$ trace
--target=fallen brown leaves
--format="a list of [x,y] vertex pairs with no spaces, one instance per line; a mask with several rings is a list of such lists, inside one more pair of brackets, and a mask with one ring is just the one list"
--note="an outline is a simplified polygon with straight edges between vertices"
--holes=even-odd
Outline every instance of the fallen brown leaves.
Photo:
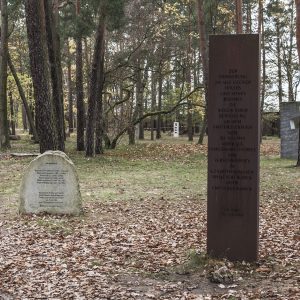
[[[133,160],[137,159],[141,159],[145,160],[150,159],[154,161],[161,160],[167,160],[165,161],[174,160],[180,158],[184,159],[189,158],[193,155],[200,154],[200,153],[206,155],[207,153],[207,145],[189,144],[168,144],[151,143],[147,144],[139,144],[126,148],[122,150],[122,156],[128,159],[132,159]],[[117,156],[120,154],[117,152],[110,152],[105,155]]]
[[[239,299],[267,299],[271,297],[278,299],[296,299],[300,294],[299,285],[299,226],[298,219],[299,198],[275,204],[267,201],[261,208],[260,265],[235,264],[224,261],[207,261],[201,266],[196,266],[196,271],[177,272],[176,267],[186,263],[189,250],[194,249],[198,252],[205,253],[206,233],[206,206],[204,201],[194,200],[171,201],[165,200],[144,199],[139,201],[103,203],[89,203],[85,208],[86,213],[84,218],[74,218],[47,216],[22,217],[13,221],[1,223],[0,292],[12,299],[138,299],[229,299],[233,296]],[[210,284],[207,278],[210,267],[226,264],[234,274],[234,285]]]
[[[171,197],[159,190],[155,193],[145,193],[144,197],[137,197],[127,201],[123,199],[105,202],[90,196],[84,204],[85,213],[83,217],[75,218],[44,215],[36,216],[8,217],[4,206],[0,206],[0,299],[161,299],[199,300],[222,299],[300,299],[300,263],[299,259],[300,239],[299,217],[300,195],[299,189],[290,187],[297,186],[300,174],[294,169],[282,168],[278,170],[275,159],[274,165],[263,170],[260,215],[260,239],[259,260],[256,264],[232,263],[225,260],[214,260],[205,256],[206,234],[206,202],[200,194],[184,197],[175,190]],[[164,160],[166,163],[154,165],[155,169],[162,165],[167,168],[177,158],[186,162],[199,153],[206,153],[205,146],[191,145],[148,144],[126,149],[121,153],[109,152],[107,156],[121,155],[129,161],[141,159],[156,161]],[[230,276],[230,281],[211,283],[209,279],[217,270],[226,270]],[[271,144],[262,148],[262,153],[273,156],[276,152],[277,146]],[[10,166],[14,176],[18,175],[24,166],[16,164]],[[117,181],[118,187],[122,192],[129,188],[122,181]],[[91,195],[96,187],[85,184],[84,190]],[[0,183],[7,191],[8,184]],[[190,174],[189,179],[194,181],[194,174]],[[272,164],[270,158],[263,164]],[[159,183],[163,188],[164,184],[163,178]],[[2,173],[3,177],[7,169],[3,168]],[[12,204],[7,200],[6,205]],[[7,177],[8,182],[13,179]]]
[[271,156],[280,155],[280,145],[279,140],[275,140],[277,141],[264,141],[260,146],[260,151],[261,155],[267,156]]

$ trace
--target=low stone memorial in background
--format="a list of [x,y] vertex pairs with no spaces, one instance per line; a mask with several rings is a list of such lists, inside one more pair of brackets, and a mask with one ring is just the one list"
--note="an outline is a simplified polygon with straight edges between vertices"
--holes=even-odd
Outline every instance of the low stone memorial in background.
[[215,35],[210,37],[209,62],[209,89],[208,112],[208,215],[207,252],[214,257],[224,257],[234,261],[256,261],[258,256],[259,200],[259,132],[260,128],[259,107],[259,80],[260,76],[259,65],[259,35]]
[[173,127],[173,136],[177,138],[178,136],[179,138],[179,122],[174,122]]
[[44,212],[52,214],[60,214],[79,215],[82,211],[82,204],[78,178],[74,164],[72,162],[65,153],[58,151],[47,151],[36,158],[30,163],[23,177],[20,189],[20,204],[19,209],[20,213],[31,213],[35,214]]
[[281,158],[297,159],[298,155],[298,149],[299,131],[300,109],[300,102],[282,102],[280,105],[280,128],[281,154]]

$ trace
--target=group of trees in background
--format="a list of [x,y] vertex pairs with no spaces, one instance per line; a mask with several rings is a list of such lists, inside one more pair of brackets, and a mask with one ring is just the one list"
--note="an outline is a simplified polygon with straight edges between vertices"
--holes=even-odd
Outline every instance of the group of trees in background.
[[16,124],[30,130],[35,141],[40,143],[41,152],[51,149],[64,150],[65,138],[77,128],[77,151],[84,151],[87,156],[103,153],[103,147],[114,148],[122,137],[127,133],[131,144],[135,142],[137,126],[139,139],[143,139],[145,127],[151,131],[151,139],[159,139],[163,130],[176,120],[183,124],[189,140],[193,140],[195,128],[199,128],[199,143],[202,143],[206,128],[207,111],[206,106],[208,78],[208,34],[260,33],[262,46],[262,77],[261,110],[277,109],[282,101],[295,101],[300,81],[296,41],[296,7],[294,1],[272,0],[265,1],[243,0],[230,1],[222,0],[45,0],[0,0],[1,8],[0,107],[0,147],[9,147],[9,134],[14,134]]

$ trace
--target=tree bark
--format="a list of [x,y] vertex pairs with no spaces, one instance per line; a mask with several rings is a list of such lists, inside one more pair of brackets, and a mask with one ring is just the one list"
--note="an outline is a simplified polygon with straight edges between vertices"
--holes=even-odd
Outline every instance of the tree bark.
[[[191,89],[191,6],[189,2],[189,30],[188,41],[187,58],[186,75],[186,79],[188,86],[188,90],[190,93]],[[186,101],[188,102],[187,113],[187,125],[188,137],[188,141],[193,141],[193,114],[192,112],[193,110],[191,98]]]
[[[251,4],[248,0],[247,5],[247,14],[246,27],[246,31],[247,33],[251,33],[252,31],[252,13]],[[260,1],[262,0],[258,0]]]
[[1,30],[0,59],[0,148],[6,148],[10,147],[9,136],[9,127],[7,107],[7,74],[8,52],[8,19],[7,4],[7,0],[0,0],[1,8]]
[[21,83],[19,79],[15,68],[12,62],[9,53],[8,56],[8,65],[13,76],[18,89],[19,94],[23,104],[24,109],[26,113],[27,118],[30,125],[30,126],[33,136],[35,142],[38,142],[39,140],[38,134],[34,124],[34,118],[33,120],[32,112],[29,106],[26,98],[25,93],[22,87]]
[[94,145],[95,125],[96,109],[96,105],[99,95],[103,92],[98,90],[101,85],[100,82],[102,77],[99,71],[101,67],[104,56],[105,26],[105,18],[102,12],[100,12],[99,21],[97,29],[94,49],[92,67],[90,81],[90,89],[89,87],[90,93],[88,99],[88,113],[87,118],[86,141],[86,156],[91,158],[94,154]]
[[243,4],[242,0],[236,0],[236,33],[239,34],[243,33],[243,29],[242,14],[242,8]]
[[[138,57],[136,63],[136,102],[138,113],[138,117],[141,118],[144,112],[144,93],[143,82],[144,80],[142,74],[142,68],[141,59],[142,58]],[[139,134],[138,138],[141,140],[144,140],[144,120],[143,120],[138,124],[139,128]]]
[[294,21],[294,3],[295,2],[291,1],[291,8],[290,6],[291,15],[290,20],[291,18],[289,32],[290,33],[289,40],[288,58],[287,67],[288,90],[288,98],[290,102],[294,102],[296,100],[294,97],[294,87],[293,82],[294,78],[293,73],[293,59],[294,39],[294,27],[293,29]]
[[9,90],[8,95],[9,93],[10,107],[10,119],[11,129],[11,133],[12,135],[16,135],[15,117],[14,104],[13,98],[11,90]]
[[[154,71],[152,71],[151,74],[151,112],[154,112],[156,108],[156,80]],[[153,142],[154,138],[154,134],[155,120],[154,116],[151,116],[151,139]]]
[[[157,107],[158,111],[161,111],[162,107],[162,96],[163,80],[162,67],[162,63],[160,63],[158,78],[158,102]],[[161,132],[162,118],[161,114],[158,114],[157,118],[156,131],[156,139],[160,139],[161,137]]]
[[22,118],[23,130],[25,133],[28,129],[27,117],[24,105],[22,105]]
[[[297,45],[298,57],[300,63],[300,0],[295,0],[296,10],[296,37]],[[298,156],[296,166],[300,167],[300,120],[299,122],[299,126],[298,143]]]
[[[103,146],[104,132],[104,126],[103,117],[104,119],[103,110],[103,95],[102,93],[104,85],[104,50],[103,51],[99,69],[98,78],[99,76],[97,91],[99,92],[96,96],[96,109],[97,113],[96,124],[96,132],[95,153],[97,154],[103,154],[104,152]],[[103,39],[103,50],[105,48],[104,41]]]
[[67,39],[66,49],[67,59],[67,78],[68,98],[68,117],[69,133],[73,133],[74,129],[74,124],[73,120],[74,116],[73,111],[73,89],[72,80],[71,61],[71,56],[69,46],[69,40]]
[[52,101],[54,110],[54,120],[56,128],[57,138],[57,146],[59,151],[64,151],[65,147],[64,141],[65,141],[64,111],[63,102],[62,77],[61,61],[60,54],[60,40],[59,35],[57,31],[57,26],[55,18],[53,13],[52,6],[52,0],[44,0],[45,21],[46,27],[46,33],[48,50],[48,54],[50,66],[51,83],[52,91]]
[[[84,143],[84,138],[85,116],[84,104],[83,81],[83,58],[82,43],[82,39],[78,31],[78,35],[76,38],[76,94],[77,116],[77,151],[84,151],[85,148]],[[76,0],[76,15],[79,16],[80,14],[81,3],[80,0]]]
[[260,140],[262,143],[263,130],[264,126],[263,113],[265,103],[266,85],[266,58],[265,39],[265,28],[263,12],[263,8],[261,5],[260,9],[261,11],[260,15],[261,19],[260,23],[261,23],[261,38],[262,58],[262,67],[261,86],[261,125],[260,136]]
[[208,92],[208,61],[207,40],[206,31],[205,20],[204,11],[203,0],[197,0],[197,9],[198,23],[198,27],[200,39],[199,38],[200,46],[201,60],[202,64],[203,74],[203,80],[205,99],[205,108],[204,115],[199,137],[198,144],[203,144],[204,136],[206,131],[207,125],[207,114]]
[[279,21],[277,18],[276,23],[276,39],[277,57],[277,65],[278,83],[278,91],[279,107],[282,102],[283,100],[283,96],[282,79],[282,62],[281,51],[280,32],[280,28]]
[[263,13],[263,0],[259,0],[258,5],[258,28],[257,30],[258,34],[261,34],[262,30]]
[[50,94],[50,89],[49,85],[50,79],[47,60],[47,55],[45,31],[45,23],[44,5],[43,1],[25,0],[25,6],[26,20],[28,40],[30,61],[30,66],[33,83],[35,100],[35,111],[37,127],[39,137],[41,154],[47,150],[54,150],[57,148],[56,141],[56,135],[53,117],[53,112]]

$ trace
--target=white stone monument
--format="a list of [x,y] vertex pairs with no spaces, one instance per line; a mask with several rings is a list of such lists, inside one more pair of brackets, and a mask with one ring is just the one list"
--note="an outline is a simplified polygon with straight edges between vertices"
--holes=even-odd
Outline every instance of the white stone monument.
[[54,214],[61,214],[78,215],[82,213],[82,205],[81,196],[79,188],[79,183],[75,167],[66,154],[60,151],[47,151],[36,158],[32,161],[26,170],[21,183],[20,192],[20,204],[19,209],[20,213],[33,213],[35,214],[43,212]]
[[179,122],[174,122],[173,127],[173,136],[177,138],[179,137]]

